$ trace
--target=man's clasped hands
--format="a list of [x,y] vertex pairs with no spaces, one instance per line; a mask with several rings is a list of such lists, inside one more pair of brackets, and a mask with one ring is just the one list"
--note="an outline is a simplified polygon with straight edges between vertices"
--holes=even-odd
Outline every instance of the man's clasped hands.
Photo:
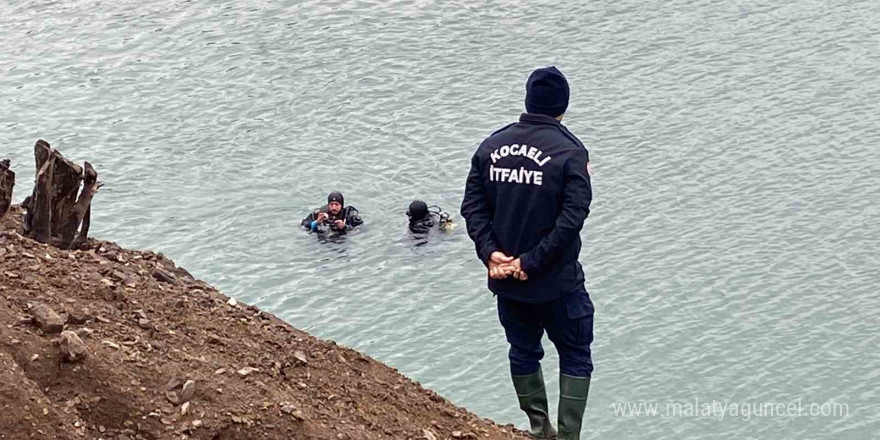
[[523,281],[528,279],[527,274],[522,270],[520,258],[516,258],[509,256],[499,251],[495,251],[491,255],[488,261],[488,269],[490,278],[495,279],[505,279],[511,276],[518,280]]

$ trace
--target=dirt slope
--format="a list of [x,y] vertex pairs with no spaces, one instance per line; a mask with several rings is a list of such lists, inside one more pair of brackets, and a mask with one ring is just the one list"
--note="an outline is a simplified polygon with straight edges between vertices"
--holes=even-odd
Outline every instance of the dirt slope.
[[81,250],[64,251],[42,245],[17,234],[22,210],[15,208],[0,222],[0,439],[446,439],[525,439],[521,432],[474,416],[377,361],[355,351],[313,337],[252,306],[233,301],[206,283],[197,280],[160,254],[122,249],[114,243],[92,240]]

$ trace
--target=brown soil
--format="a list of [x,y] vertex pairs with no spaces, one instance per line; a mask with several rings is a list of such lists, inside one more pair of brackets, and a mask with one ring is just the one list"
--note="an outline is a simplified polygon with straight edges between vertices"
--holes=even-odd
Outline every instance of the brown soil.
[[[91,240],[80,250],[62,251],[19,236],[21,209],[15,206],[0,222],[0,439],[415,439],[515,439],[527,438],[510,426],[502,427],[459,408],[379,362],[353,350],[308,335],[258,308],[235,302],[157,253],[121,249],[115,243]],[[76,331],[89,351],[86,359],[69,362],[62,357],[58,334],[45,334],[33,314],[38,303],[50,306],[64,322],[64,330]]]

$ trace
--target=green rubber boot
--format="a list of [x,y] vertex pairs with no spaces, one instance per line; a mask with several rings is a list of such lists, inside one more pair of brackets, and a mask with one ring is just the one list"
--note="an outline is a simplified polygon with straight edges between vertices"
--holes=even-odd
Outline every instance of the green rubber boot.
[[579,440],[584,412],[586,405],[590,383],[590,377],[579,377],[560,374],[560,395],[558,411],[558,425],[559,429],[558,440]]
[[542,371],[540,368],[535,373],[522,376],[512,375],[512,379],[520,407],[527,415],[530,423],[530,435],[535,438],[540,439],[555,439],[556,433],[551,424],[549,414],[548,404]]

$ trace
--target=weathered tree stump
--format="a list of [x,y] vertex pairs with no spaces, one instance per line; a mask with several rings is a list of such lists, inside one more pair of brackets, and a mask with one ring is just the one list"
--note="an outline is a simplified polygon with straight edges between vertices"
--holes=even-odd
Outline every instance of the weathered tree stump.
[[97,173],[89,163],[85,161],[85,167],[81,167],[64,158],[60,153],[43,140],[37,140],[34,149],[37,173],[33,194],[24,201],[23,206],[27,209],[23,227],[26,235],[38,241],[66,249],[77,246],[86,240],[90,222],[90,202],[101,185],[97,180]]
[[45,141],[40,140],[35,144],[36,168],[35,186],[31,202],[33,209],[32,223],[30,227],[30,237],[42,243],[48,243],[51,238],[51,218],[54,178],[55,152]]
[[52,218],[51,223],[54,231],[59,231],[58,226],[63,226],[69,217],[73,208],[77,201],[77,192],[83,179],[83,167],[78,166],[62,156],[61,153],[56,151],[56,161],[54,169],[53,184],[53,195]]
[[[67,223],[63,225],[60,233],[62,246],[66,245],[65,249],[71,247],[81,223],[82,229],[79,236],[78,242],[83,242],[87,239],[87,235],[90,222],[86,214],[90,214],[90,203],[99,186],[96,172],[89,162],[85,161],[85,165],[84,180],[79,198],[74,200],[74,205],[68,209],[62,219],[66,219]],[[77,181],[77,186],[72,189],[75,191],[79,185]]]
[[0,162],[0,218],[2,218],[6,213],[11,205],[13,189],[15,181],[15,173],[10,170],[10,161],[6,159],[1,161]]

